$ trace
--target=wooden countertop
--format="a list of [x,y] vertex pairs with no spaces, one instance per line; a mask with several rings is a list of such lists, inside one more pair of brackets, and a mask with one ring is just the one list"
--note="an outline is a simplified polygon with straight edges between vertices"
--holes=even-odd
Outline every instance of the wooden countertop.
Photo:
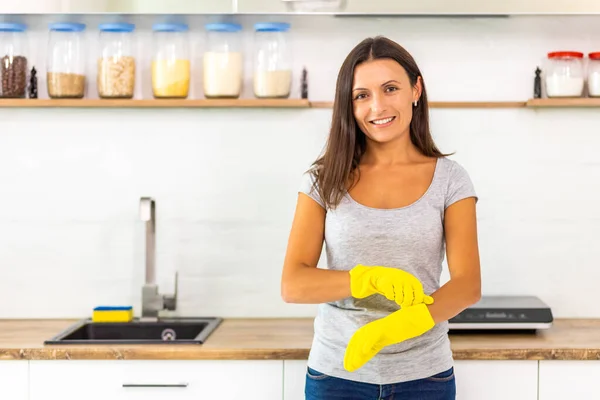
[[[0,320],[0,360],[17,360],[94,359],[102,360],[115,359],[160,360],[175,359],[185,359],[189,360],[216,359],[256,360],[265,359],[307,359],[313,334],[313,318],[275,318],[271,319],[225,319],[203,345],[139,345],[123,346],[101,345],[44,346],[43,341],[54,336],[76,321],[70,320]],[[600,319],[556,319],[554,326],[546,331],[541,331],[536,334],[450,334],[454,358],[458,360],[472,359],[485,360],[600,360]]]

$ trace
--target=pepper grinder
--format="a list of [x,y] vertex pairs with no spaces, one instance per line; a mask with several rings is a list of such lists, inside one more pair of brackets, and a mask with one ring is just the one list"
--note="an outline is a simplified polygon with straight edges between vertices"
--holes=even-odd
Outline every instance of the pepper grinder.
[[38,97],[38,93],[37,76],[37,72],[34,66],[32,69],[30,75],[29,96],[30,99],[37,99]]
[[534,88],[534,98],[538,99],[542,97],[542,93],[541,78],[540,74],[542,72],[538,66],[535,71]]
[[308,99],[308,89],[307,76],[307,72],[306,67],[304,67],[302,72],[301,91],[301,98],[304,99]]

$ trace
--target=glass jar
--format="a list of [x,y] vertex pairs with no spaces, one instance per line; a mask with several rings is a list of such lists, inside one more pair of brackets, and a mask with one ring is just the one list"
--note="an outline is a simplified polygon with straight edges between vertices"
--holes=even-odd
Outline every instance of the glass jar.
[[48,49],[47,74],[47,88],[49,97],[54,98],[83,98],[86,84],[84,38],[84,31],[87,25],[80,23],[55,23],[50,25],[50,29]]
[[188,30],[188,26],[184,24],[165,23],[153,25],[153,30],[154,54],[152,62],[152,82],[153,94],[155,98],[187,98],[190,84],[190,64]]
[[589,53],[588,57],[589,61],[588,66],[587,80],[588,94],[591,97],[600,97],[600,52],[592,52],[594,53]]
[[134,55],[133,42],[133,33],[135,25],[127,23],[109,23],[99,25],[99,49],[100,53],[97,62],[97,86],[99,98],[132,98],[134,94],[136,64]]
[[292,79],[292,70],[291,53],[288,44],[287,35],[290,25],[286,23],[260,23],[255,25],[255,40],[253,85],[254,95],[258,98],[286,98],[290,95]]
[[548,61],[545,76],[545,84],[547,97],[582,97],[585,80],[583,64],[583,53],[571,51],[548,52]]
[[0,55],[1,59],[0,72],[1,83],[0,88],[0,97],[5,98],[24,98],[26,93],[27,85],[27,71],[28,69],[25,44],[26,42],[26,26],[18,23],[0,23]]
[[206,98],[238,98],[242,92],[244,74],[243,73],[243,57],[241,32],[242,28],[239,24],[229,23],[215,23],[204,26],[207,32],[207,49],[203,56],[203,90]]

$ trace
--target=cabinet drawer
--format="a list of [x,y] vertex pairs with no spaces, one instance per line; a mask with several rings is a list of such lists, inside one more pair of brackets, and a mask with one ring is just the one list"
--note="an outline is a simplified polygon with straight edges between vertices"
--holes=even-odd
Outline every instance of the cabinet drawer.
[[598,381],[600,377],[600,361],[592,360],[541,360],[539,363],[539,400],[588,399],[598,398]]
[[28,361],[14,360],[9,360],[5,361],[0,361],[0,399],[19,400],[27,400],[28,394]]
[[456,400],[537,400],[537,385],[538,363],[533,360],[456,360],[455,367],[457,393]]
[[277,399],[282,397],[283,385],[283,361],[253,361],[219,360],[185,361],[181,360],[167,361],[97,361],[61,360],[59,361],[32,361],[30,367],[30,400],[79,400],[83,397],[92,400],[165,400],[182,400],[206,398],[217,398],[225,400],[242,398],[249,399]]

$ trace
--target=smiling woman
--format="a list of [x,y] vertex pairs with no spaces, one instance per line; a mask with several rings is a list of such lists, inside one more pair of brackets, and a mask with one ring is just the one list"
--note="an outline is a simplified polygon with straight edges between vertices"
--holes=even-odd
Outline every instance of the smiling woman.
[[[403,134],[410,134],[410,123],[412,119],[412,105],[418,105],[418,100],[422,91],[422,79],[418,77],[417,82],[413,84],[404,69],[395,61],[391,59],[378,59],[380,60],[363,63],[357,66],[355,72],[353,95],[353,110],[355,118],[360,129],[370,140],[380,143],[384,143],[395,139]],[[395,129],[384,129],[393,125]],[[397,79],[385,79],[389,77],[397,77]]]
[[315,162],[314,169],[320,193],[328,206],[336,207],[348,188],[348,179],[355,185],[361,172],[358,166],[369,145],[380,148],[389,142],[400,141],[409,135],[411,144],[425,157],[435,158],[449,155],[440,153],[434,142],[429,129],[429,112],[426,89],[420,70],[412,56],[398,44],[384,37],[366,39],[354,48],[345,60],[338,75],[330,135],[325,154]]
[[[384,37],[366,38],[352,50],[343,63],[338,76],[331,128],[325,150],[303,177],[283,268],[281,286],[283,300],[292,303],[319,303],[313,342],[309,356],[305,390],[307,400],[393,399],[455,400],[456,389],[447,321],[480,299],[480,272],[476,220],[476,193],[466,170],[437,149],[429,130],[427,97],[424,80],[412,56],[398,44]],[[444,256],[448,258],[450,281],[439,287]],[[316,268],[325,241],[328,268]]]

